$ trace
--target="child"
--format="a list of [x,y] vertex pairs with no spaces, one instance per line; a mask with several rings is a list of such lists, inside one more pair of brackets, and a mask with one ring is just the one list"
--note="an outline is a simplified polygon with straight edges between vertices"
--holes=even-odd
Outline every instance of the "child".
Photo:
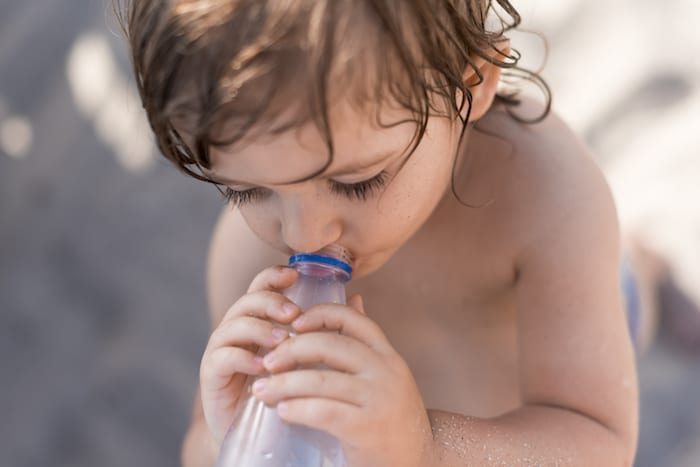
[[[620,287],[620,242],[615,210],[606,182],[581,143],[558,118],[533,102],[497,92],[502,70],[514,70],[518,60],[503,33],[520,20],[509,1],[465,0],[247,0],[139,0],[120,6],[140,92],[162,152],[186,173],[219,186],[233,206],[224,210],[212,238],[208,275],[212,333],[202,359],[199,391],[182,455],[184,465],[212,465],[229,424],[247,374],[268,375],[254,393],[288,421],[326,430],[341,440],[350,467],[493,465],[632,465],[636,446],[638,398],[634,359]],[[293,252],[311,252],[331,244],[344,245],[355,257],[348,306],[320,305],[303,313],[278,292],[295,282],[296,272],[280,265]],[[512,22],[503,28],[489,26],[495,9]],[[299,365],[323,363],[331,370],[296,370]],[[290,322],[299,335],[291,339],[279,328]],[[274,349],[264,361],[255,357],[257,347]],[[531,126],[522,121],[540,112],[542,121]]]

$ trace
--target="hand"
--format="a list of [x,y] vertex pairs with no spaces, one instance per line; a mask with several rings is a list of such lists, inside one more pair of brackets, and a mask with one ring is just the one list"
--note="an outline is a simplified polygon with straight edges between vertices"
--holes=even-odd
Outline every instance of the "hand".
[[[270,406],[277,404],[278,413],[283,420],[328,432],[341,440],[349,467],[377,467],[396,466],[407,467],[427,465],[432,439],[430,423],[416,383],[406,363],[392,347],[378,325],[365,315],[360,297],[353,297],[349,306],[328,304],[313,306],[291,324],[298,335],[283,342],[265,357],[264,366],[273,375],[258,381],[253,390],[256,396]],[[325,365],[324,369],[296,369],[301,366],[308,368],[314,365]]]
[[200,371],[201,396],[205,418],[214,441],[220,445],[232,421],[236,406],[244,387],[248,375],[259,375],[265,373],[261,358],[257,353],[260,347],[272,349],[288,337],[288,332],[275,326],[274,322],[287,325],[300,314],[299,308],[278,292],[294,283],[298,275],[294,269],[279,266],[266,269],[257,275],[250,285],[248,292],[232,305],[210,337],[201,362]]

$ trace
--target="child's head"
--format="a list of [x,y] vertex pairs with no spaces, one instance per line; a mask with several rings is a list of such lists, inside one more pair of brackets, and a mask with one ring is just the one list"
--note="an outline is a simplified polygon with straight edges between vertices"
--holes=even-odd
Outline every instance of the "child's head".
[[[487,31],[486,20],[491,0],[149,0],[115,0],[121,3],[121,18],[129,39],[138,84],[143,103],[163,154],[186,172],[209,169],[208,145],[223,143],[230,145],[260,135],[280,132],[313,121],[332,147],[332,136],[329,126],[329,108],[343,97],[375,119],[381,106],[397,106],[408,110],[416,125],[417,144],[429,115],[465,116],[470,96],[477,91],[485,59],[500,68],[512,67],[518,60],[509,54],[503,31],[519,23],[519,16],[507,0],[498,0],[498,4],[513,20],[498,31]],[[479,103],[488,108],[496,86],[491,86]],[[189,136],[187,145],[182,145],[177,133]],[[472,108],[472,120],[479,116]]]
[[[435,207],[450,180],[450,171],[465,121],[474,121],[486,112],[495,97],[500,69],[514,67],[518,56],[511,56],[503,31],[519,23],[519,16],[507,0],[497,0],[501,15],[508,14],[513,21],[492,32],[486,29],[491,0],[122,0],[121,19],[130,42],[137,84],[161,151],[183,171],[203,180],[235,188],[228,193],[240,204],[256,201],[281,186],[289,192],[279,199],[277,213],[243,210],[247,221],[260,237],[284,250],[310,250],[336,240],[356,243],[327,225],[311,228],[313,221],[295,222],[305,215],[291,206],[311,192],[295,192],[297,183],[323,178],[332,191],[349,201],[345,213],[383,188],[389,178],[394,192],[388,189],[381,195],[385,204],[374,213],[356,212],[366,222],[378,221],[401,235],[377,244],[372,251],[388,250],[415,231]],[[322,193],[316,189],[314,218],[322,217]],[[352,166],[357,170],[342,176],[336,173]],[[411,198],[411,209],[399,209]],[[405,183],[397,181],[399,169]]]

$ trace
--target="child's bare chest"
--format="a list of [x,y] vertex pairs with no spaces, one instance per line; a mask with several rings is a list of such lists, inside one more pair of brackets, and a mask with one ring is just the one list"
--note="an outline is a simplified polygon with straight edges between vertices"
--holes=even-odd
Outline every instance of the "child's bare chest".
[[426,406],[478,416],[492,416],[518,406],[516,335],[512,282],[490,250],[498,246],[488,242],[471,249],[456,251],[440,251],[440,243],[422,241],[419,236],[412,240],[382,269],[368,278],[351,283],[348,293],[361,293],[367,312],[382,328],[395,348],[408,363],[421,390]]

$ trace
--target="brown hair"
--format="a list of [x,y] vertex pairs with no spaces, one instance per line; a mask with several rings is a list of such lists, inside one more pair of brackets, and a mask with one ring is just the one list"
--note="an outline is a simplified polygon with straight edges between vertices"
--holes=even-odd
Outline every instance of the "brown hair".
[[[334,159],[328,112],[329,105],[343,92],[359,107],[369,103],[390,103],[411,110],[416,127],[411,150],[421,141],[429,116],[447,113],[460,118],[465,126],[471,107],[471,94],[462,77],[469,66],[483,79],[472,58],[478,56],[506,70],[518,71],[519,54],[515,51],[506,56],[497,46],[505,41],[504,33],[520,24],[520,16],[508,0],[220,0],[113,0],[117,17],[130,45],[137,87],[161,152],[181,170],[195,178],[214,183],[201,169],[210,169],[209,149],[210,145],[233,145],[254,134],[276,134],[312,120],[324,135],[329,155],[328,163],[307,179],[323,172]],[[515,93],[497,95],[497,99],[512,108],[520,104]],[[544,87],[547,101],[542,119],[549,109],[550,97],[546,85],[535,73],[525,72]],[[498,18],[496,30],[488,30],[487,19]],[[467,118],[462,118],[461,111],[466,104]],[[378,125],[392,125],[381,122],[375,113]]]

